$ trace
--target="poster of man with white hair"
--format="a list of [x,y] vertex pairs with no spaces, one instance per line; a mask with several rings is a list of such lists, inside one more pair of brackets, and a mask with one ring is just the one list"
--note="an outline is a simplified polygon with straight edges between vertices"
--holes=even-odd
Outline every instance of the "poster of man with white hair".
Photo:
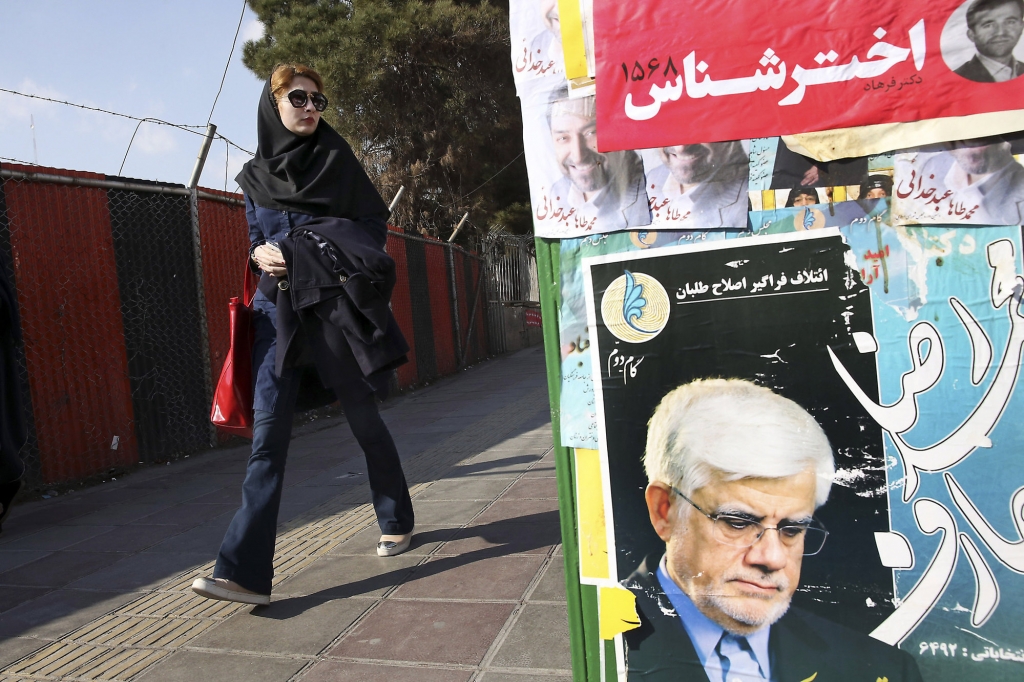
[[[992,476],[997,471],[1020,471],[1024,430],[1013,416],[1022,412],[1024,397],[1015,391],[1024,339],[1021,227],[891,228],[883,205],[870,215],[841,226],[587,258],[583,262],[596,406],[609,580],[631,594],[635,608],[614,643],[621,680],[1012,680],[1024,670],[1024,638],[1013,621],[1024,605],[1020,584],[1024,491],[1018,478]],[[885,276],[865,279],[863,256],[883,257]]]

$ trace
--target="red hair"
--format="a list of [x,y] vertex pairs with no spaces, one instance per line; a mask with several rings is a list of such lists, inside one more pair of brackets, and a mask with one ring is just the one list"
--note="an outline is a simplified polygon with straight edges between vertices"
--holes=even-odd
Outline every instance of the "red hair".
[[285,95],[294,78],[298,76],[306,77],[314,82],[319,92],[323,90],[322,78],[315,70],[302,64],[294,63],[284,63],[276,65],[271,76],[271,91],[275,102]]

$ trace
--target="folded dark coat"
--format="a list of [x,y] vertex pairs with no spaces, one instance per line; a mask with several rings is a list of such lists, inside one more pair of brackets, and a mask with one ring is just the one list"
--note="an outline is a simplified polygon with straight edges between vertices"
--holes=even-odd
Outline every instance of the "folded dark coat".
[[317,217],[295,228],[279,243],[288,271],[288,286],[286,290],[277,289],[277,372],[313,361],[325,386],[337,386],[349,382],[353,358],[361,375],[378,391],[385,385],[392,370],[407,361],[408,345],[390,309],[389,301],[396,282],[395,262],[385,253],[386,232],[372,223],[331,217]]

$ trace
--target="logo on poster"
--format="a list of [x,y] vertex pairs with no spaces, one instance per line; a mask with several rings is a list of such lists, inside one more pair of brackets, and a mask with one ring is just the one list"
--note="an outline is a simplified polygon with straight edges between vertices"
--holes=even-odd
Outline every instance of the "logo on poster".
[[652,247],[657,240],[658,234],[656,231],[640,230],[630,231],[629,235],[631,242],[637,247],[641,249],[646,249]]
[[826,220],[824,214],[820,210],[813,208],[804,208],[802,212],[797,213],[794,219],[796,230],[813,230],[823,228],[826,224]]
[[610,332],[618,339],[631,343],[643,343],[656,337],[665,327],[669,319],[670,303],[668,295],[661,283],[647,274],[624,271],[624,274],[611,283],[603,296],[601,306],[602,320]]

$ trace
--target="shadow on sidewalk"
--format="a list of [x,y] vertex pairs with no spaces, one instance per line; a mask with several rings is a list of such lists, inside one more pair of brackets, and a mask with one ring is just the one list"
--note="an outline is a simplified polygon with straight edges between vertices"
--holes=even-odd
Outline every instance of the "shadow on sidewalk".
[[[197,556],[207,555],[213,560],[223,530],[219,529],[203,541],[212,543],[208,550],[177,553],[146,551],[128,554],[88,551],[89,539],[72,550],[51,552],[46,558],[24,565],[5,574],[22,576],[21,584],[0,585],[0,602],[10,592],[24,594],[23,602],[0,613],[0,663],[3,663],[3,641],[30,633],[45,638],[57,638],[160,587],[154,586],[203,564],[194,562]],[[475,539],[498,545],[455,555],[446,555],[412,568],[407,567],[305,596],[288,598],[253,610],[252,615],[285,620],[323,603],[383,588],[390,588],[413,579],[426,577],[481,560],[534,550],[561,543],[558,511],[552,511],[497,521],[482,526],[438,528],[415,534],[413,548],[430,542]],[[485,461],[455,466],[431,481],[477,479],[503,467],[516,467],[538,460],[536,455],[512,455]],[[74,580],[60,579],[63,584],[44,587],[51,570],[63,575],[82,574],[108,578],[109,589],[80,589]],[[110,557],[93,573],[84,564],[105,557]],[[523,425],[504,440],[511,440],[532,427]],[[202,524],[181,534],[203,533],[207,525]],[[411,485],[423,479],[414,476]],[[141,559],[146,559],[145,565],[136,564]],[[349,486],[338,486],[339,492]]]
[[[247,452],[238,448],[151,469],[77,493],[15,507],[0,539],[0,667],[16,659],[22,647],[58,640],[81,627],[150,593],[182,589],[176,584],[191,571],[214,559],[226,526],[238,506]],[[517,356],[481,367],[409,398],[387,411],[389,426],[400,445],[410,485],[443,481],[478,482],[485,477],[514,478],[544,455],[502,445],[545,425],[550,419],[546,398],[533,395],[544,390],[542,356]],[[380,567],[388,573],[344,584],[311,594],[285,598],[255,612],[258,617],[287,619],[319,604],[433,575],[475,562],[559,544],[558,512],[545,512],[468,528],[436,526],[415,536],[415,545],[448,541],[451,554],[435,556],[421,566],[410,567],[407,561]],[[294,437],[287,478],[281,523],[316,524],[319,519],[371,501],[365,477],[338,477],[346,471],[364,471],[362,452],[341,422]],[[342,494],[351,499],[332,507],[330,503]],[[501,424],[489,417],[503,409]],[[352,533],[375,526],[372,520]],[[485,452],[484,461],[467,462]],[[277,591],[287,594],[287,580]]]
[[[269,606],[255,607],[250,614],[254,616],[278,620],[287,620],[327,602],[366,594],[377,590],[393,588],[410,581],[429,577],[482,560],[507,556],[559,544],[561,540],[558,511],[552,511],[523,516],[473,527],[435,529],[415,535],[414,547],[442,539],[461,540],[469,538],[479,538],[487,542],[498,542],[502,544],[453,556],[443,555],[412,568],[406,567],[350,583],[344,583],[308,595],[288,598],[273,602]],[[507,542],[508,532],[512,526],[529,526],[532,532],[527,535],[528,540]],[[456,537],[451,539],[451,533],[456,531]]]

